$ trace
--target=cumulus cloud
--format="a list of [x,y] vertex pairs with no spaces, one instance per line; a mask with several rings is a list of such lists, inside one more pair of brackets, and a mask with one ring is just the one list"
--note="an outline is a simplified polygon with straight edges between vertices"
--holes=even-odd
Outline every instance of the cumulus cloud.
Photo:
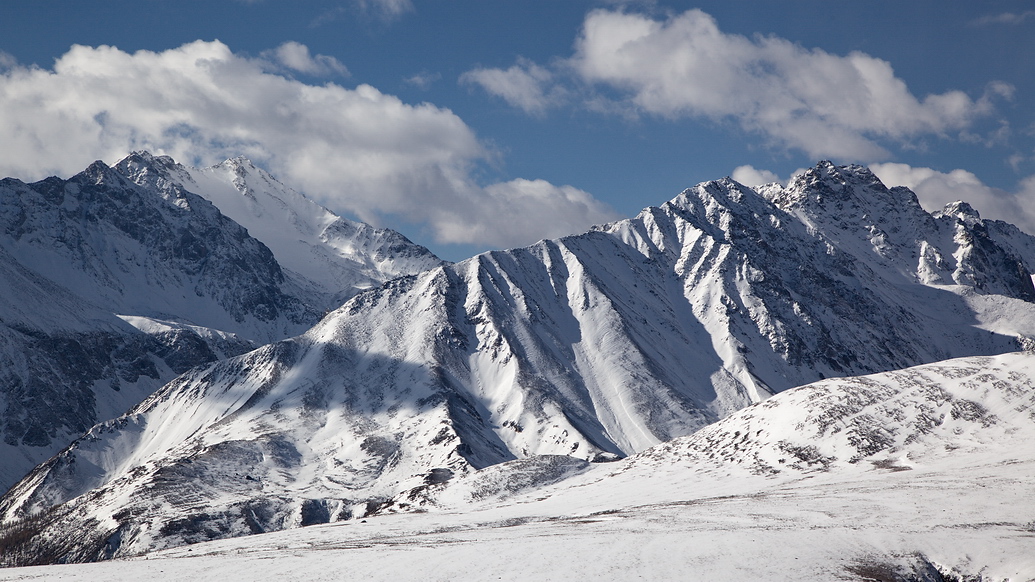
[[[76,173],[98,158],[112,163],[132,150],[145,149],[194,165],[212,164],[242,153],[272,171],[280,179],[339,212],[350,213],[375,224],[401,220],[425,227],[440,241],[509,246],[525,244],[565,229],[581,230],[608,213],[606,207],[567,188],[542,185],[537,189],[508,183],[483,187],[472,178],[471,171],[491,155],[458,115],[430,104],[409,105],[366,84],[350,89],[335,84],[311,85],[270,71],[270,55],[255,60],[235,54],[223,43],[198,41],[162,52],[124,52],[114,47],[73,46],[50,70],[14,65],[0,75],[0,174],[27,179]],[[304,46],[287,43],[271,53],[282,66],[296,69],[322,65]],[[511,228],[515,208],[528,213],[529,232],[520,233]]]
[[294,41],[288,41],[276,48],[262,53],[261,56],[274,65],[274,70],[283,70],[301,73],[314,76],[324,76],[333,75],[348,76],[348,69],[334,57],[323,55],[312,56],[307,46]]
[[752,187],[777,182],[782,184],[782,180],[774,173],[770,171],[757,169],[750,165],[742,165],[733,170],[731,177],[736,181],[747,186]]
[[1003,220],[1014,224],[1029,233],[1035,233],[1035,176],[1029,177],[1020,182],[1016,191],[1010,192],[988,186],[972,173],[959,168],[946,173],[923,167],[916,167],[899,163],[870,164],[870,168],[886,186],[905,186],[914,191],[923,207],[929,211],[942,210],[946,204],[961,200],[969,203],[985,218]]
[[[446,240],[459,243],[475,242],[483,240],[504,241],[527,237],[526,233],[536,232],[539,239],[556,237],[585,230],[587,224],[599,224],[615,220],[619,217],[610,207],[593,198],[589,193],[570,186],[556,186],[544,180],[517,179],[507,182],[490,185],[484,189],[486,196],[477,198],[478,202],[470,209],[475,220],[467,224],[460,220],[451,219],[443,221],[454,225],[453,229],[443,233]],[[506,209],[505,220],[494,219],[502,209]]]
[[509,69],[478,69],[476,79],[487,90],[532,113],[543,110],[541,96],[550,94],[549,82],[569,82],[581,89],[583,103],[598,111],[637,112],[671,119],[697,118],[721,121],[732,120],[748,131],[761,134],[772,144],[802,150],[810,156],[875,160],[889,155],[881,141],[906,143],[919,137],[949,135],[969,128],[975,119],[991,112],[994,98],[1009,97],[1012,87],[1002,82],[990,85],[985,95],[975,99],[958,90],[917,98],[886,61],[858,52],[838,56],[819,49],[808,49],[776,36],[749,37],[721,32],[714,18],[696,9],[658,20],[641,13],[601,9],[590,12],[575,43],[575,55],[555,62],[552,71],[543,72],[532,63],[520,62]]
[[518,63],[506,70],[495,68],[479,68],[464,73],[460,78],[460,83],[478,85],[491,94],[503,99],[509,104],[531,114],[542,114],[546,109],[560,101],[562,89],[553,83],[553,75],[549,70],[526,59],[519,59]]

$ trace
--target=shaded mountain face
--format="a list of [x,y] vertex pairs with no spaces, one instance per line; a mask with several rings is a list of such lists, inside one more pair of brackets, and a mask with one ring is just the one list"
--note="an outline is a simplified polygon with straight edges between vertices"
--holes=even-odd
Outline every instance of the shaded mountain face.
[[885,188],[866,168],[821,163],[784,188],[774,185],[753,190],[728,179],[702,184],[634,218],[521,249],[493,252],[396,280],[356,296],[302,336],[185,374],[119,419],[98,426],[14,487],[0,504],[6,522],[31,516],[55,543],[48,551],[69,560],[91,560],[199,541],[421,506],[435,486],[487,466],[537,455],[564,455],[587,461],[613,459],[686,435],[785,389],[829,377],[874,373],[955,357],[1005,353],[1030,345],[1035,333],[1031,272],[1035,265],[1035,239],[1006,224],[985,221],[959,204],[933,216],[923,211],[909,190]]
[[[157,178],[182,167],[169,160],[138,152],[111,168],[99,161],[71,179],[50,178],[30,185],[9,177],[0,183],[0,346],[0,489],[6,488],[99,421],[120,415],[172,379],[193,367],[243,353],[267,343],[302,333],[318,321],[338,295],[351,297],[360,287],[385,280],[404,270],[442,263],[425,250],[392,233],[353,223],[337,225],[338,218],[293,191],[292,208],[312,208],[326,224],[311,237],[320,241],[320,232],[352,226],[358,232],[378,232],[405,256],[411,246],[420,260],[392,263],[382,272],[383,250],[354,243],[352,258],[330,253],[321,254],[320,270],[330,273],[352,272],[365,258],[364,269],[347,287],[335,287],[344,276],[314,281],[286,270],[278,256],[208,200],[172,182]],[[287,236],[301,238],[309,225],[290,220],[289,208],[268,197],[253,197],[250,208],[271,220],[297,225]],[[241,159],[232,163],[273,184],[267,175]],[[215,190],[225,176],[214,176],[205,184]],[[344,247],[351,239],[341,236],[332,240]],[[230,190],[249,181],[222,184]]]

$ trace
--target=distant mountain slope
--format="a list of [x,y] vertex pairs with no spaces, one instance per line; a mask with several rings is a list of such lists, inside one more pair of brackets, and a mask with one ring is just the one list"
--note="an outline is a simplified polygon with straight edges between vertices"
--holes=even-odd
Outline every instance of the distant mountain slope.
[[272,252],[205,199],[185,191],[157,192],[139,187],[99,161],[67,181],[52,177],[31,185],[7,178],[0,183],[4,191],[0,226],[4,236],[4,246],[16,261],[109,312],[171,319],[189,317],[191,323],[235,333],[264,342],[304,331],[317,315],[303,299],[288,295],[279,288],[286,280]]
[[2,502],[5,521],[37,513],[58,532],[92,532],[61,551],[78,560],[128,554],[189,542],[277,529],[424,503],[428,485],[502,462],[546,453],[594,460],[626,455],[692,432],[788,388],[828,377],[887,371],[959,356],[1005,353],[1031,344],[1035,332],[1032,237],[999,223],[983,221],[961,205],[933,216],[924,212],[908,189],[888,190],[865,168],[821,163],[784,188],[773,186],[754,191],[728,179],[701,184],[659,207],[581,235],[538,243],[523,249],[493,252],[387,283],[353,298],[306,334],[182,376],[123,417],[99,426],[20,483]]
[[[257,346],[301,333],[317,322],[338,296],[346,297],[396,274],[442,263],[400,235],[340,219],[269,178],[267,174],[239,160],[227,165],[240,169],[237,183],[216,175],[204,183],[212,190],[240,186],[251,194],[248,207],[271,232],[279,221],[283,242],[293,237],[315,249],[308,275],[326,274],[317,282],[285,270],[273,252],[209,201],[162,177],[183,168],[170,160],[141,153],[125,158],[114,170],[99,161],[71,179],[50,178],[30,185],[11,178],[0,181],[0,401],[0,489],[4,489],[101,420],[118,416],[179,374],[195,366],[249,351]],[[298,215],[304,212],[323,229],[307,235]],[[251,188],[244,177],[255,177],[268,186],[263,191]],[[327,250],[351,244],[350,255]],[[384,257],[395,250],[401,254],[398,260]],[[356,236],[335,235],[351,228]],[[290,196],[290,205],[273,195]],[[331,241],[318,248],[316,240]]]
[[301,285],[311,287],[314,282],[316,290],[327,296],[325,309],[334,309],[357,292],[401,275],[412,274],[442,265],[442,261],[425,248],[411,242],[395,230],[376,228],[340,217],[284,185],[243,157],[231,159],[210,168],[198,169],[177,164],[167,156],[153,156],[146,152],[136,152],[116,164],[115,168],[136,183],[171,192],[181,189],[200,195],[216,205],[222,213],[248,229],[249,235],[263,242],[271,250],[287,273],[299,275],[305,280]]

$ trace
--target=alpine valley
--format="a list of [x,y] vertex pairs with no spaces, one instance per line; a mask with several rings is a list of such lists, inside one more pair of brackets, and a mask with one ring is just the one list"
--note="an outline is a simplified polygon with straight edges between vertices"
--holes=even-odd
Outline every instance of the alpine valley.
[[[240,158],[202,171],[138,152],[110,168],[98,162],[68,181],[0,182],[4,282],[12,292],[3,298],[5,471],[28,473],[0,499],[0,561],[15,566],[135,557],[157,558],[78,569],[80,580],[107,580],[120,576],[181,578],[219,570],[232,579],[330,579],[344,571],[370,579],[465,578],[625,578],[651,570],[655,579],[761,579],[968,580],[1035,579],[1031,474],[1035,464],[1035,355],[1035,238],[1004,222],[984,220],[962,201],[928,214],[908,188],[887,188],[866,168],[821,162],[788,183],[749,188],[729,179],[703,183],[637,216],[571,236],[446,264],[399,235],[335,217]],[[8,459],[32,450],[68,445],[33,469]],[[54,572],[14,569],[6,579]]]

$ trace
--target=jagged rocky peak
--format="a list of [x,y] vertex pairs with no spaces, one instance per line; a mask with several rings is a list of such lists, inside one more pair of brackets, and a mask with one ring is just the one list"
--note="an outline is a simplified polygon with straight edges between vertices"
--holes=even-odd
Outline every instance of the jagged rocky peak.
[[828,161],[823,161],[792,178],[786,187],[761,187],[758,191],[780,208],[790,212],[800,208],[809,213],[836,212],[840,214],[856,211],[875,216],[882,212],[906,213],[913,214],[923,211],[914,193],[907,189],[898,187],[889,189],[866,167],[859,165],[838,166]]
[[112,183],[119,184],[125,183],[125,180],[115,172],[107,164],[100,160],[97,160],[92,163],[82,172],[72,179],[75,180],[78,178],[80,180],[87,179],[96,184]]
[[155,189],[160,195],[177,199],[183,199],[183,192],[187,185],[195,185],[187,168],[166,155],[153,156],[149,151],[135,151],[115,164],[114,169],[131,181],[139,185],[148,186]]
[[[167,155],[154,155],[146,150],[139,150],[133,152],[115,164],[117,168],[129,170],[132,169],[139,169],[144,171],[153,170],[172,170],[185,169],[185,167],[178,163],[171,157]],[[132,172],[122,172],[125,174],[132,174]]]
[[982,220],[978,211],[972,207],[969,203],[962,201],[957,201],[946,204],[940,212],[935,213],[936,217],[944,216],[956,218],[968,226],[972,226],[981,222]]

